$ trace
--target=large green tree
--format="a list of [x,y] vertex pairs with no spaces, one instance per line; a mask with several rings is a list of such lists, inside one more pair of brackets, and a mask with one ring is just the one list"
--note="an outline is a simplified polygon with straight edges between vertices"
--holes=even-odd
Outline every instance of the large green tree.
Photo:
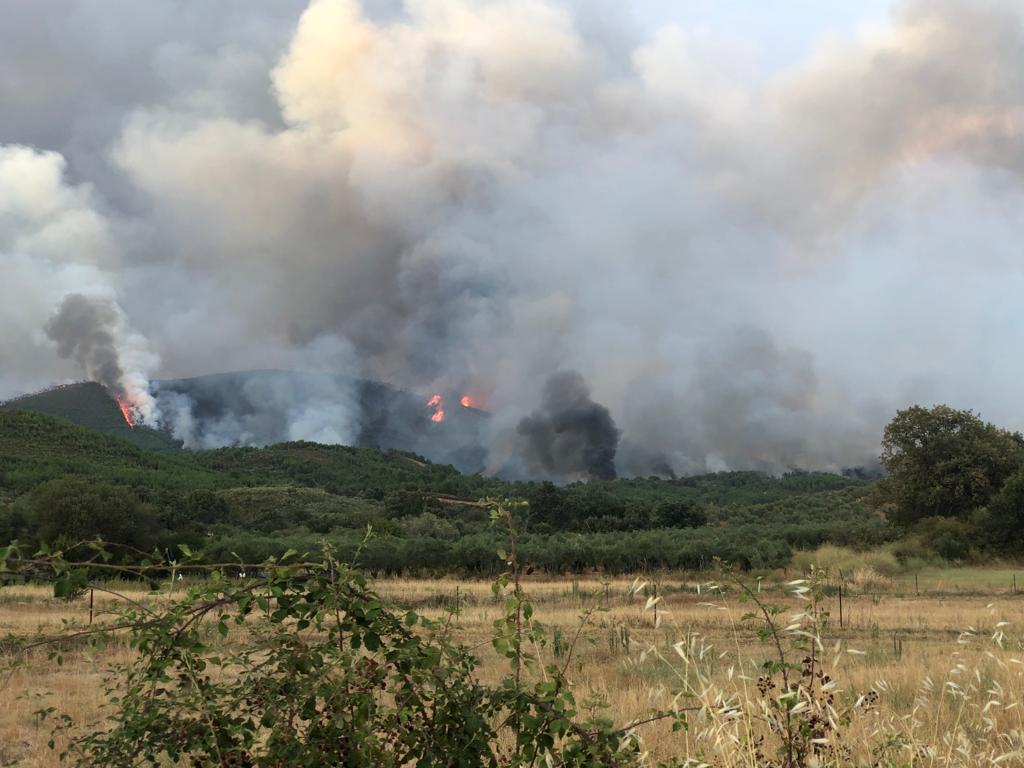
[[156,526],[155,511],[125,488],[73,477],[69,477],[47,482],[34,489],[29,498],[30,518],[39,540],[49,543],[75,543],[88,539],[100,538],[110,543],[130,545],[144,550],[152,545]]
[[873,498],[894,522],[907,525],[928,517],[966,518],[973,510],[986,506],[1010,476],[1024,465],[1024,437],[986,422],[969,410],[956,410],[943,404],[929,409],[917,405],[899,412],[885,428],[882,444],[881,461],[889,476],[877,485]]
[[1024,467],[1011,476],[1003,485],[999,493],[994,496],[988,507],[992,538],[998,548],[1020,552],[1024,547]]

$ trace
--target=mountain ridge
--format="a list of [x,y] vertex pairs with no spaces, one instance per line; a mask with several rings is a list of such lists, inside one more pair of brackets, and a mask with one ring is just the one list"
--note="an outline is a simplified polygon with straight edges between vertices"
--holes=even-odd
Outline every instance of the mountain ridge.
[[[357,427],[350,441],[338,443],[415,453],[438,463],[455,465],[460,471],[471,473],[483,470],[487,459],[482,434],[489,415],[480,409],[457,406],[448,408],[443,423],[431,421],[432,411],[424,398],[386,383],[313,372],[278,369],[261,369],[218,373],[186,378],[154,380],[150,386],[158,401],[170,395],[190,408],[189,416],[200,427],[224,421],[235,424],[258,415],[269,406],[261,396],[266,391],[283,393],[300,406],[312,391],[317,394],[336,386]],[[169,422],[156,429],[145,425],[128,426],[116,402],[102,385],[85,381],[59,385],[0,402],[0,409],[32,411],[52,415],[153,450],[179,450],[186,445],[172,433],[175,424]],[[277,432],[239,434],[238,439],[222,438],[191,447],[213,448],[252,445],[268,445],[295,440],[278,426]]]

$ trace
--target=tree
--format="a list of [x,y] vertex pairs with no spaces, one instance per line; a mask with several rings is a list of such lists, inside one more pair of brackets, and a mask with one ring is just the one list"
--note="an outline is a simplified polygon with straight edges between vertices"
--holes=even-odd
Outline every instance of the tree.
[[402,521],[401,530],[409,537],[418,539],[427,538],[453,540],[458,538],[458,530],[453,523],[430,512],[425,512],[417,516],[408,518]]
[[185,501],[186,513],[189,519],[204,524],[212,524],[227,521],[229,512],[228,506],[224,499],[213,491],[208,489],[196,489],[189,493]]
[[655,509],[655,520],[657,525],[665,527],[688,528],[703,527],[707,522],[707,518],[703,509],[692,501],[684,500],[668,500],[659,503]]
[[400,490],[386,496],[384,500],[384,506],[388,516],[398,518],[415,516],[435,509],[439,506],[431,494],[423,491],[416,491]]
[[556,529],[566,527],[565,494],[550,481],[543,481],[536,488],[532,490],[528,497],[531,519],[535,523],[544,523]]
[[994,496],[988,508],[992,536],[998,547],[1018,552],[1024,548],[1024,469],[1020,469],[1003,484],[999,493]]
[[64,478],[47,482],[35,488],[28,499],[31,522],[39,539],[47,543],[75,543],[98,537],[110,543],[128,545],[147,550],[152,543],[156,525],[154,510],[141,502],[129,491],[122,487],[90,482],[80,478]]
[[900,411],[885,428],[880,459],[888,474],[876,487],[873,499],[876,506],[884,506],[890,518],[898,524],[908,525],[927,517],[965,518],[974,510],[986,505],[1012,474],[1024,465],[1024,438],[983,421],[973,412],[956,410],[943,404],[929,409],[917,406]]

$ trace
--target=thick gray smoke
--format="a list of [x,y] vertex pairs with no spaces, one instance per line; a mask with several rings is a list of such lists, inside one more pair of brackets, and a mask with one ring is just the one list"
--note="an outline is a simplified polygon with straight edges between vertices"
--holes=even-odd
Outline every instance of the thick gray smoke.
[[559,478],[590,478],[611,479],[616,476],[615,459],[620,434],[608,409],[592,400],[587,386],[581,375],[575,372],[560,372],[552,376],[545,385],[540,409],[519,423],[517,431],[521,439],[521,456],[529,475]]
[[66,295],[44,328],[46,334],[56,345],[59,358],[72,360],[86,377],[101,384],[114,396],[133,409],[136,418],[156,422],[156,413],[143,361],[149,362],[145,350],[145,342],[127,328],[124,316],[117,304],[109,298],[92,297],[75,293]]
[[[842,468],[872,461],[884,423],[908,403],[948,402],[1013,428],[1024,428],[1016,384],[1024,375],[1021,322],[1024,147],[1024,10],[1018,0],[896,0],[885,23],[826,39],[800,63],[771,73],[743,63],[732,34],[669,25],[648,30],[629,17],[631,4],[566,0],[174,0],[57,0],[5,8],[0,52],[0,397],[80,375],[72,361],[60,359],[43,329],[67,293],[104,297],[120,306],[138,362],[120,364],[136,382],[236,370],[309,368],[385,381],[423,395],[468,392],[492,414],[489,466],[507,463],[523,417],[546,409],[534,385],[561,370],[578,370],[622,434],[613,464],[620,474],[687,473],[726,468]],[[271,392],[273,433],[345,442],[354,433],[350,394],[315,396],[306,411]],[[205,422],[187,400],[168,405],[166,419],[196,445],[255,440],[252,421]],[[310,352],[323,338],[352,351],[343,368],[321,367]]]
[[92,299],[80,294],[67,295],[45,327],[46,334],[57,344],[57,351],[60,357],[73,360],[89,378],[103,385],[111,392],[120,395],[123,389],[122,384],[124,373],[120,364],[115,333],[120,320],[119,314],[112,302],[99,299]]
[[154,384],[159,412],[174,434],[188,448],[212,448],[239,444],[260,446],[282,442],[300,440],[331,444],[355,444],[359,434],[359,405],[355,400],[355,388],[350,378],[322,373],[300,372],[256,372],[246,375],[223,375],[203,378],[192,382],[158,382]]

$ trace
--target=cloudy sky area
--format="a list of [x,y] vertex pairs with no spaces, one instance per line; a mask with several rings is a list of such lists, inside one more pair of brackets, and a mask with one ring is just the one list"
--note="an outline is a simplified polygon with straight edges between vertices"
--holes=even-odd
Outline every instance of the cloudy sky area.
[[831,2],[816,0],[776,0],[772,2],[750,2],[746,0],[635,0],[628,4],[637,24],[643,29],[653,31],[667,25],[677,25],[731,44],[738,49],[745,49],[756,65],[756,71],[767,77],[781,69],[799,65],[815,47],[829,38],[849,38],[865,27],[885,24],[893,7],[893,0],[838,0]]
[[[547,379],[559,370],[576,370],[622,432],[618,471],[643,473],[666,463],[679,473],[725,468],[840,468],[872,461],[883,425],[900,406],[945,402],[1024,429],[1018,383],[1022,376],[1024,185],[1024,24],[1017,0],[897,0],[890,2],[578,0],[224,0],[55,0],[7,8],[0,37],[0,398],[83,375],[101,356],[85,354],[106,338],[120,357],[120,387],[143,398],[148,379],[273,366],[353,372],[419,391],[473,391],[495,413],[493,445],[500,455],[519,420],[538,409]],[[54,337],[54,319],[68,293],[102,304],[106,326],[86,339]]]

